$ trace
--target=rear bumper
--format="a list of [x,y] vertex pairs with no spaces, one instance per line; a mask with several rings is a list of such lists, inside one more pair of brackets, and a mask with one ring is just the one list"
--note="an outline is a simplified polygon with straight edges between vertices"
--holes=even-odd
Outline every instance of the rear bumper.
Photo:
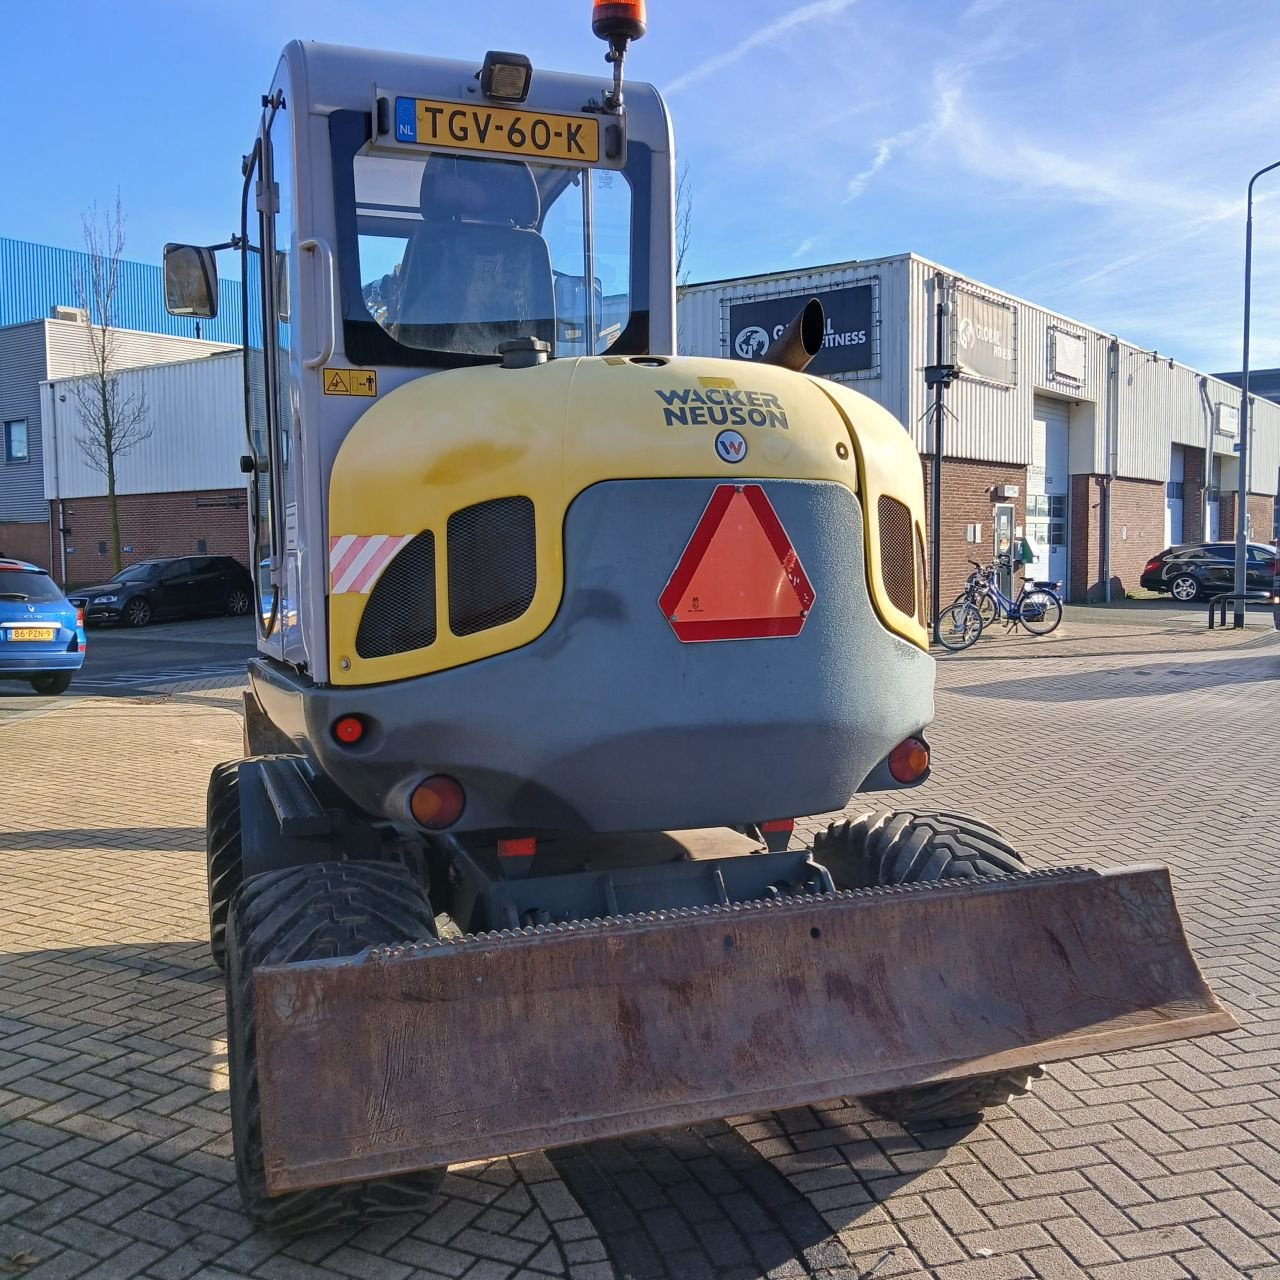
[[79,652],[47,652],[22,655],[13,655],[0,651],[0,679],[25,679],[32,675],[48,672],[79,670],[84,662],[85,654],[82,648]]
[[[316,687],[259,659],[249,667],[255,692],[267,715],[362,809],[409,828],[408,793],[429,773],[448,773],[463,783],[468,807],[454,831],[506,828],[617,831],[712,827],[840,809],[896,744],[923,730],[933,717],[934,662],[929,655],[888,630],[874,613],[867,591],[861,507],[842,484],[796,481],[766,482],[765,489],[813,585],[816,599],[799,636],[691,644],[678,641],[657,602],[717,482],[708,480],[608,481],[577,497],[565,521],[565,593],[552,625],[530,645],[468,665],[384,686]],[[357,747],[340,746],[331,735],[333,721],[353,712],[366,718],[367,731]]]

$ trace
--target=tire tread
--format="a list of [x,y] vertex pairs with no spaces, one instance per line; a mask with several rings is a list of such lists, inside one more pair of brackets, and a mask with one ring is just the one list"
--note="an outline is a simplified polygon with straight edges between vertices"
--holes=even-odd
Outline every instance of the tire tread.
[[[1020,855],[990,824],[967,815],[948,811],[872,811],[832,824],[814,840],[814,857],[828,868],[838,889],[859,889],[905,884],[1017,874],[1026,870]],[[1044,1073],[1036,1067],[877,1093],[859,1100],[878,1116],[905,1124],[958,1120],[978,1115],[1027,1092],[1030,1082]]]
[[237,1174],[242,1200],[250,1220],[269,1230],[291,1234],[331,1227],[367,1223],[411,1212],[426,1212],[434,1202],[445,1170],[437,1169],[270,1196],[266,1195],[256,1065],[256,1039],[252,1015],[252,973],[256,967],[329,957],[355,955],[369,946],[435,936],[434,917],[419,884],[403,866],[385,863],[345,861],[320,863],[256,875],[243,885],[232,903],[229,935],[227,1004],[232,1076],[232,1109]]

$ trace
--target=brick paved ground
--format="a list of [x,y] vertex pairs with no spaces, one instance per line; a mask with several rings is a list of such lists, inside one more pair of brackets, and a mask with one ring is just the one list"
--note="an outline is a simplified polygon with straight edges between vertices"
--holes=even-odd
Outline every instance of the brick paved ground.
[[980,1127],[910,1133],[843,1103],[453,1170],[437,1214],[287,1243],[252,1233],[239,1212],[229,1157],[221,994],[203,942],[203,786],[211,763],[235,753],[240,735],[234,688],[215,680],[164,696],[86,700],[0,726],[5,795],[0,834],[0,1276],[364,1278],[650,1277],[934,1276],[939,1280],[998,1280],[1003,1277],[1280,1277],[1280,890],[1280,771],[1274,752],[1280,637],[1266,631],[1210,636],[1179,622],[1145,628],[1103,621],[1071,622],[1047,641],[987,639],[973,652],[941,661],[935,780],[919,799],[996,817],[1036,864],[1168,861],[1194,944],[1209,978],[1243,1023],[1231,1036],[1054,1066],[1032,1095]]

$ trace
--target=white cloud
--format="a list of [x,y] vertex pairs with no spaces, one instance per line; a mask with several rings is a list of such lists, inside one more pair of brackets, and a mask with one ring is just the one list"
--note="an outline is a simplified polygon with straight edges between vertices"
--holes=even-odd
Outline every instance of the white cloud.
[[663,90],[664,94],[671,95],[706,77],[736,62],[754,50],[771,44],[786,33],[815,20],[834,17],[852,6],[855,0],[816,0],[788,12],[772,23],[749,36],[724,52],[707,59],[667,84]]
[[870,164],[848,181],[846,198],[851,201],[861,195],[870,181],[889,161],[896,151],[909,147],[919,142],[930,142],[951,125],[960,91],[958,85],[949,83],[943,75],[936,78],[934,106],[931,116],[920,124],[898,132],[875,143],[874,154]]

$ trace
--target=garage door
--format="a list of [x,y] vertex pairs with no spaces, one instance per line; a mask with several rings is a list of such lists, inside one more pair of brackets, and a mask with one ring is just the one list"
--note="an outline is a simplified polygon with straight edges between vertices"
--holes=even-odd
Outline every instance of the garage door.
[[1068,406],[1055,400],[1036,398],[1034,405],[1032,440],[1032,463],[1028,470],[1026,517],[1026,533],[1036,555],[1034,563],[1028,567],[1028,573],[1036,577],[1066,583],[1068,566],[1067,515],[1069,484],[1068,457]]

